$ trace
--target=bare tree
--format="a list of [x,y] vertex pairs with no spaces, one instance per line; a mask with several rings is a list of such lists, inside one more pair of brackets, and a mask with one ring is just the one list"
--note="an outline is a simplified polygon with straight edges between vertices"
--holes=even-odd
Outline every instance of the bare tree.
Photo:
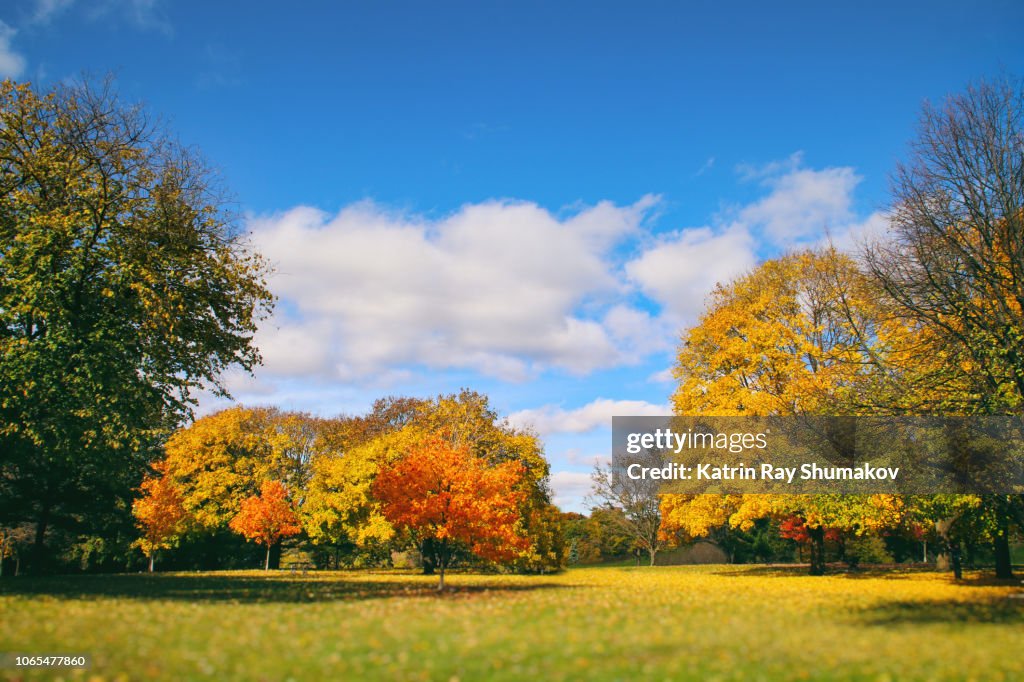
[[868,247],[866,262],[899,313],[938,331],[952,357],[969,363],[979,384],[962,398],[964,411],[993,414],[1024,399],[1024,192],[1024,95],[1018,82],[982,82],[961,94],[949,97],[941,107],[925,105],[917,139],[912,145],[909,160],[897,168],[893,183],[894,203],[891,216],[891,240]]
[[[667,545],[659,536],[661,520],[659,491],[660,481],[648,479],[633,479],[623,474],[614,476],[612,469],[598,464],[592,474],[592,491],[588,499],[593,506],[622,511],[622,513],[609,516],[622,532],[630,537],[637,548],[647,552],[652,567],[655,563],[656,554]],[[657,452],[645,451],[631,459],[644,466],[659,467],[664,464]]]
[[[899,166],[894,178],[890,241],[869,245],[865,259],[872,274],[888,298],[895,313],[926,333],[934,357],[947,357],[946,365],[935,373],[929,396],[940,398],[924,408],[968,414],[1018,414],[1024,399],[1024,93],[1021,82],[1005,78],[992,82],[981,82],[935,106],[925,106],[908,162]],[[1022,511],[1021,496],[986,496],[985,508],[992,523],[998,577],[1011,577],[1009,527]]]

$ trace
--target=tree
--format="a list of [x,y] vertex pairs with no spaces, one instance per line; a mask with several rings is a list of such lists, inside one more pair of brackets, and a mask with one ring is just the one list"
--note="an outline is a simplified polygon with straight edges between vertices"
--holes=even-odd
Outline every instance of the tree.
[[[667,545],[667,536],[661,533],[660,481],[649,479],[632,479],[626,476],[613,477],[611,469],[596,465],[591,477],[592,487],[590,498],[596,504],[592,516],[600,509],[613,512],[603,517],[617,527],[619,531],[630,538],[635,548],[646,552],[651,566],[655,565],[656,554]],[[630,460],[646,466],[662,466],[661,457],[648,451]]]
[[466,445],[454,446],[440,436],[431,436],[413,447],[394,463],[381,469],[373,483],[373,492],[382,505],[383,514],[397,529],[409,532],[418,540],[430,539],[439,578],[438,590],[443,591],[445,574],[455,549],[462,548],[482,558],[495,562],[510,561],[529,547],[530,542],[522,533],[520,508],[525,492],[520,485],[525,471],[520,462],[508,461],[495,465],[472,453]]
[[14,559],[13,574],[16,578],[19,574],[22,551],[29,545],[32,535],[32,530],[30,526],[23,524],[14,528],[0,527],[0,577],[4,576],[4,564],[7,559]]
[[[903,327],[888,323],[877,306],[870,283],[853,259],[831,248],[797,253],[767,261],[748,274],[715,289],[699,322],[685,333],[674,372],[680,383],[672,398],[676,413],[682,416],[756,416],[854,414],[868,410],[864,398],[878,392],[894,342],[905,334]],[[811,540],[811,574],[824,574],[825,529],[829,527],[848,529],[864,527],[876,519],[876,502],[861,496],[753,495],[666,495],[662,497],[663,536],[680,532],[689,537],[706,535],[723,524],[748,530],[758,518],[799,516]]]
[[[392,399],[384,405],[384,414],[390,414],[392,423],[399,415],[400,432],[406,441],[412,443],[435,436],[441,437],[455,448],[467,447],[476,456],[493,465],[517,461],[523,468],[524,473],[518,484],[522,493],[520,515],[523,520],[523,531],[530,540],[529,547],[513,560],[512,564],[517,570],[535,572],[557,569],[564,565],[566,547],[561,537],[561,526],[550,512],[549,465],[544,456],[542,446],[536,434],[512,426],[492,409],[486,396],[464,388],[458,394],[440,395],[433,399],[409,403],[407,399]],[[427,537],[421,551],[424,560],[423,569],[425,574],[433,573],[432,557],[437,554],[430,545],[433,541]],[[393,458],[398,450],[392,447],[387,457]]]
[[571,543],[575,556],[575,563],[596,563],[604,560],[620,558],[633,550],[635,543],[631,536],[622,530],[625,526],[620,518],[623,513],[619,508],[599,507],[591,510],[589,517],[574,513],[563,513],[566,539]]
[[381,511],[381,505],[373,496],[372,485],[381,466],[397,459],[402,451],[415,443],[409,431],[403,430],[378,436],[367,442],[344,449],[328,449],[313,459],[312,475],[301,510],[304,527],[310,540],[316,545],[365,547],[391,540],[396,532]]
[[186,514],[181,502],[181,497],[172,480],[166,474],[166,462],[158,462],[154,467],[154,474],[146,477],[140,487],[141,497],[137,499],[133,505],[132,511],[142,535],[134,544],[143,551],[148,560],[148,570],[153,573],[156,553],[160,550],[173,547],[183,530]]
[[[923,333],[922,354],[946,360],[934,371],[926,400],[919,401],[917,409],[929,413],[976,414],[1019,414],[1024,401],[1024,86],[1007,78],[993,82],[982,82],[946,99],[942,106],[925,105],[908,161],[898,166],[894,179],[889,239],[870,245],[865,255],[872,274],[884,291],[893,312]],[[998,577],[1012,578],[1009,547],[1010,529],[1024,514],[1020,495],[986,496],[982,505],[991,512]]]
[[249,249],[209,169],[195,153],[175,143],[166,132],[151,124],[142,108],[123,105],[109,86],[62,85],[42,94],[27,84],[0,83],[0,448],[4,453],[0,482],[3,522],[33,521],[36,555],[40,560],[48,527],[75,519],[80,523],[98,509],[130,508],[130,497],[163,435],[190,409],[195,389],[206,386],[223,393],[220,373],[234,364],[249,370],[260,358],[251,341],[258,321],[273,302],[263,280],[268,265]]
[[[332,436],[338,420],[317,419],[301,413],[283,412],[274,408],[251,408],[237,406],[201,418],[171,434],[165,446],[165,469],[181,499],[190,536],[209,535],[224,531],[239,511],[244,499],[258,494],[263,481],[271,479],[284,483],[292,493],[296,505],[302,509],[310,490],[316,462],[334,452],[336,443]],[[270,566],[276,567],[279,557],[279,545],[273,545]]]
[[260,495],[247,498],[242,503],[240,511],[231,521],[229,525],[231,529],[249,539],[267,547],[264,570],[270,569],[271,548],[283,538],[292,536],[301,532],[302,528],[288,496],[288,488],[279,481],[269,480],[262,483]]
[[466,446],[479,457],[495,465],[507,462],[518,462],[524,469],[519,485],[522,493],[520,515],[523,520],[523,531],[530,541],[528,548],[511,562],[518,571],[541,572],[560,569],[565,563],[565,545],[557,518],[550,513],[551,494],[548,486],[549,466],[539,439],[534,433],[514,427],[491,409],[487,396],[464,388],[457,394],[443,395],[422,405],[413,424],[428,433],[440,434],[454,447]]
[[236,406],[201,418],[172,434],[165,445],[166,470],[181,494],[183,505],[197,529],[212,530],[224,526],[239,512],[243,500],[258,493],[263,481],[270,479],[279,480],[295,489],[300,489],[310,479],[315,437],[300,428],[289,428],[304,416],[280,412],[273,408],[251,408]]
[[975,379],[973,391],[943,396],[948,407],[958,397],[960,409],[987,415],[1020,406],[1024,400],[1024,140],[1024,93],[1019,84],[1004,81],[997,83],[982,82],[965,93],[949,97],[942,107],[925,106],[908,162],[898,165],[893,184],[894,203],[890,218],[890,239],[872,244],[865,253],[873,275],[901,314],[920,325],[939,331],[932,340],[950,354],[951,362],[969,367],[969,376]]

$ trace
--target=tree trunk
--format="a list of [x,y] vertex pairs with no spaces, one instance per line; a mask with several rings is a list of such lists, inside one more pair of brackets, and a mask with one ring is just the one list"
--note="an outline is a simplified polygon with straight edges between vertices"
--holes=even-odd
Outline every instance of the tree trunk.
[[48,507],[44,507],[41,511],[37,519],[34,540],[30,559],[30,573],[37,574],[44,572],[45,556],[45,535],[48,528],[49,518],[49,511]]
[[279,541],[270,546],[270,555],[268,567],[275,570],[279,569],[282,555],[282,544],[280,540]]
[[149,556],[148,569],[149,574],[154,572],[155,554],[156,553],[154,553]]
[[962,580],[962,572],[961,551],[959,541],[953,543],[950,549],[951,564],[955,580]]
[[433,538],[425,538],[420,545],[420,550],[422,569],[422,575],[433,575],[436,569],[435,544]]
[[936,551],[936,569],[940,571],[950,570],[952,566],[950,551],[952,544],[950,537],[950,531],[955,518],[947,518],[935,521],[935,528],[940,540],[938,548]]
[[448,540],[446,539],[442,541],[434,541],[436,564],[440,574],[440,579],[438,589],[439,593],[445,589],[444,582],[446,569],[451,559],[451,553]]
[[807,532],[811,541],[810,546],[810,565],[809,574],[817,576],[824,575],[825,571],[825,548],[824,539],[825,531],[823,527],[820,526],[816,527],[808,527]]
[[270,563],[271,545],[268,544],[266,554],[264,570],[268,571],[270,567]]
[[655,564],[655,559],[657,551],[656,547],[649,550],[650,560],[650,566],[654,566]]
[[1013,575],[1009,539],[1009,530],[1006,524],[1002,524],[997,533],[994,539],[993,546],[995,557],[995,569],[997,578],[1006,579],[1013,579]]

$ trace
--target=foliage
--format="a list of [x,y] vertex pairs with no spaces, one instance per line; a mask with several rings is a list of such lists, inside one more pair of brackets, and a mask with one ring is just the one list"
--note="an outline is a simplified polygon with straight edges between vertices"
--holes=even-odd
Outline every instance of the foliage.
[[942,106],[925,106],[909,159],[899,166],[894,180],[894,202],[888,239],[874,243],[865,254],[873,276],[884,291],[893,312],[926,332],[932,351],[947,359],[924,407],[931,410],[991,414],[1016,410],[1024,401],[1024,159],[1020,146],[1024,128],[1024,87],[1008,79],[981,83],[947,99]]
[[430,400],[392,397],[377,401],[368,415],[325,419],[268,408],[234,407],[202,418],[172,434],[165,448],[165,466],[170,483],[179,495],[186,516],[182,524],[191,546],[199,535],[215,534],[239,513],[243,500],[256,494],[263,480],[277,479],[288,485],[305,534],[302,542],[311,542],[320,560],[389,557],[391,549],[401,549],[409,539],[408,533],[399,534],[385,516],[371,486],[379,472],[431,438],[441,438],[453,447],[464,448],[492,468],[515,462],[524,473],[515,483],[521,532],[529,541],[508,564],[518,571],[543,572],[562,567],[567,552],[557,511],[551,506],[547,487],[548,465],[537,437],[501,422],[482,394],[464,391]]
[[865,535],[851,538],[844,544],[844,557],[848,564],[853,567],[863,564],[885,564],[892,563],[894,559],[887,549],[883,539],[875,535]]
[[124,513],[161,436],[193,404],[192,392],[203,385],[220,389],[220,372],[234,364],[249,369],[260,359],[251,342],[256,324],[273,300],[263,281],[268,266],[247,247],[216,186],[215,177],[194,153],[172,142],[170,136],[150,124],[142,108],[123,105],[108,86],[61,85],[46,93],[7,80],[0,84],[0,448],[5,452],[0,479],[0,516],[5,522],[34,521],[39,550],[50,525],[76,526],[119,506]]
[[264,480],[275,479],[299,490],[311,476],[310,469],[316,442],[315,421],[304,415],[284,413],[272,408],[247,408],[238,406],[208,415],[171,435],[165,447],[167,474],[179,491],[183,506],[196,529],[209,530],[224,526],[239,512],[243,500],[257,494]]
[[150,571],[153,567],[153,557],[158,550],[167,549],[175,545],[184,529],[183,523],[186,517],[179,492],[172,481],[166,474],[166,462],[158,462],[154,468],[154,474],[146,477],[140,487],[141,496],[134,503],[133,512],[142,535],[134,544],[150,559]]
[[[766,262],[750,273],[716,289],[698,324],[685,333],[675,372],[681,383],[672,397],[675,410],[680,415],[736,415],[849,414],[865,408],[863,396],[877,392],[885,361],[906,328],[888,323],[876,303],[869,282],[852,259],[831,249],[792,254]],[[811,573],[823,573],[825,530],[831,528],[861,532],[901,519],[902,503],[895,497],[826,495],[747,495],[665,495],[662,499],[662,536],[690,539],[706,535],[725,525],[748,530],[758,519],[798,517],[812,540]]]
[[289,500],[287,487],[279,481],[268,480],[263,482],[260,495],[250,497],[244,500],[238,513],[229,524],[230,528],[250,540],[267,547],[267,555],[265,569],[269,569],[270,549],[282,539],[300,533],[302,528]]
[[[671,538],[662,531],[662,515],[659,496],[660,482],[648,479],[633,479],[622,476],[614,479],[611,469],[597,465],[591,477],[592,489],[590,500],[597,506],[613,512],[605,517],[615,525],[621,533],[629,537],[633,548],[647,553],[650,565],[654,566],[657,553],[668,545]],[[644,454],[652,459],[646,463],[639,459],[634,460],[647,465],[660,464],[660,458],[649,453]]]
[[373,483],[373,492],[381,502],[383,515],[400,530],[409,531],[421,543],[428,539],[433,542],[436,564],[440,571],[439,589],[443,589],[445,571],[454,549],[461,546],[479,557],[496,562],[509,561],[530,546],[529,540],[521,534],[520,505],[525,494],[520,484],[524,474],[524,467],[514,460],[493,465],[471,452],[467,445],[456,446],[444,439],[432,437],[416,445],[395,462],[381,469]]
[[751,272],[715,289],[699,322],[685,333],[673,372],[680,382],[671,399],[677,415],[774,415],[835,413],[837,405],[846,405],[873,377],[863,369],[876,363],[888,335],[896,332],[885,325],[868,282],[852,259],[832,249],[800,252],[767,261]]
[[[903,403],[920,412],[947,414],[1019,414],[1024,401],[1024,153],[1020,150],[1024,129],[1024,84],[1005,78],[999,81],[982,82],[946,99],[941,106],[925,106],[908,160],[899,166],[894,179],[890,234],[866,249],[866,261],[892,315],[919,331],[915,358],[938,358],[942,362],[924,361],[916,372],[917,381],[906,386]],[[980,511],[960,526],[975,525],[992,539],[997,555],[996,574],[1002,577],[1012,577],[1009,536],[1024,516],[1024,496],[993,495],[982,498]],[[960,517],[952,516],[939,521],[944,540],[956,558],[958,539],[945,532]],[[954,572],[960,570],[954,557]]]
[[311,479],[301,511],[304,527],[313,544],[340,545],[348,543],[358,546],[387,541],[394,537],[394,529],[381,512],[379,505],[372,495],[371,487],[381,464],[394,459],[403,443],[408,444],[409,432],[399,432],[380,436],[372,441],[352,448],[341,454],[330,449],[313,459]]
[[619,517],[623,514],[622,509],[612,509],[599,507],[591,510],[589,516],[575,513],[563,513],[563,524],[566,541],[574,548],[575,560],[569,563],[590,564],[619,559],[632,552],[634,545],[631,536],[622,530],[624,523]]

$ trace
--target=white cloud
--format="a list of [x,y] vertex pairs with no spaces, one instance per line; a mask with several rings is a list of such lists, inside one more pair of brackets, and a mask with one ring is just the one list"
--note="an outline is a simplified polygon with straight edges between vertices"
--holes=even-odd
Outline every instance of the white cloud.
[[559,471],[551,473],[550,482],[554,495],[553,502],[562,509],[573,508],[582,508],[583,499],[591,492],[592,484],[590,473],[567,471]]
[[828,234],[821,239],[821,245],[831,244],[840,250],[850,253],[856,253],[862,250],[864,246],[884,237],[889,228],[889,219],[884,212],[876,211],[862,221],[853,223],[843,226],[836,230],[830,230]]
[[739,214],[739,221],[763,229],[767,237],[775,244],[784,245],[805,237],[819,234],[827,228],[835,228],[852,220],[852,192],[862,178],[850,167],[834,167],[821,170],[795,169],[780,176],[769,177],[763,182],[773,190],[769,195],[742,210]]
[[765,237],[768,242],[776,246],[788,247],[801,240],[817,237],[827,230],[835,234],[842,232],[855,218],[852,209],[853,192],[862,179],[851,166],[828,167],[818,170],[803,167],[804,156],[802,152],[797,152],[784,159],[758,166],[742,164],[735,169],[743,181],[755,181],[770,190],[769,194],[750,205],[737,210],[735,220]]
[[[581,374],[635,359],[651,349],[650,336],[638,331],[654,324],[649,315],[612,305],[624,286],[608,263],[615,245],[635,233],[656,199],[647,197],[625,208],[604,201],[561,220],[533,203],[492,201],[468,206],[440,220],[390,213],[369,201],[353,205],[332,216],[310,208],[297,208],[281,215],[250,220],[254,245],[277,266],[269,285],[284,301],[283,311],[261,329],[257,339],[268,373],[360,380],[397,366],[469,369],[507,380],[523,380],[550,366]],[[606,313],[593,319],[579,310],[595,306]]]
[[679,324],[691,322],[703,308],[705,298],[718,282],[725,283],[752,267],[756,261],[753,236],[744,225],[735,224],[717,232],[708,227],[687,229],[671,233],[626,265],[626,273],[649,296],[660,302]]
[[675,322],[663,316],[654,316],[647,312],[622,304],[618,304],[609,309],[603,319],[603,326],[619,348],[630,349],[627,357],[628,361],[639,361],[650,354],[672,349],[677,331]]
[[15,29],[2,21],[0,21],[0,78],[19,78],[26,68],[26,61],[25,57],[15,51],[11,44],[13,39],[17,33]]
[[783,159],[775,160],[761,165],[742,163],[735,167],[736,172],[742,181],[748,181],[761,180],[786,174],[802,168],[804,155],[803,151],[798,151]]
[[592,468],[596,465],[608,465],[612,462],[610,455],[603,453],[585,455],[582,451],[576,448],[571,448],[564,452],[562,456],[570,464],[581,466],[586,466]]
[[[306,207],[248,220],[254,246],[277,266],[269,286],[281,298],[277,313],[258,332],[256,342],[266,362],[256,375],[261,387],[294,385],[394,388],[416,377],[426,380],[437,371],[469,372],[506,381],[528,381],[551,369],[583,377],[601,369],[638,364],[676,347],[681,329],[695,321],[715,283],[725,283],[751,269],[760,258],[786,248],[824,242],[824,229],[838,246],[847,246],[885,225],[881,214],[861,219],[852,212],[852,194],[860,178],[851,168],[806,169],[800,154],[763,166],[736,169],[763,190],[761,198],[715,217],[706,225],[657,234],[648,229],[661,204],[655,195],[623,207],[606,201],[552,212],[526,201],[484,201],[440,217],[396,212],[368,201],[348,206],[335,215]],[[610,422],[611,414],[667,414],[668,407],[601,399],[574,411],[551,406],[514,414],[543,432],[579,433]],[[652,383],[672,383],[670,370],[648,376]]]
[[680,230],[663,236],[625,266],[626,275],[648,296],[663,305],[669,325],[678,328],[692,323],[704,307],[706,297],[716,284],[728,282],[752,268],[758,260],[758,251],[766,246],[770,250],[826,242],[826,232],[838,246],[848,246],[864,233],[877,230],[881,218],[875,215],[860,223],[852,211],[853,193],[861,179],[851,167],[832,167],[819,170],[803,168],[803,155],[798,152],[785,159],[758,167],[741,166],[736,169],[744,180],[755,180],[770,191],[753,203],[730,210],[714,225]]
[[531,428],[544,436],[556,433],[585,433],[603,427],[611,429],[612,416],[657,416],[671,414],[671,408],[667,405],[661,405],[635,400],[613,400],[600,398],[579,408],[569,410],[553,405],[519,411],[509,415],[509,423],[522,428]]
[[671,383],[677,380],[676,379],[673,373],[673,368],[670,367],[652,374],[648,377],[648,382],[655,383]]

